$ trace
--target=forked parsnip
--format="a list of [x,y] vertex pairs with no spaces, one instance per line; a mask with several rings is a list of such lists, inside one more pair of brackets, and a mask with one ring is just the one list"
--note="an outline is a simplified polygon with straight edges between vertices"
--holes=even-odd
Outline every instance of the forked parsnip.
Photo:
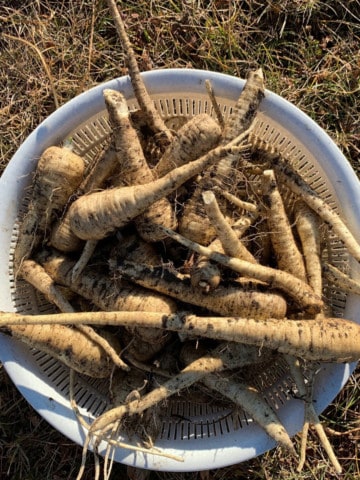
[[[282,424],[276,413],[266,401],[263,396],[263,394],[253,387],[244,382],[234,379],[234,371],[229,373],[223,372],[219,375],[209,371],[205,376],[201,377],[199,381],[207,387],[213,390],[232,401],[235,405],[241,408],[260,426],[265,430],[268,435],[285,448],[295,454],[294,446],[286,430]],[[187,364],[194,361],[199,357],[198,350],[191,344],[185,344],[181,352],[181,359]],[[266,354],[264,360],[259,355],[258,362],[264,361],[266,365]]]
[[241,241],[225,217],[221,210],[214,192],[210,191],[204,191],[202,195],[205,211],[212,225],[215,229],[217,236],[221,243],[224,253],[229,256],[239,258],[247,261],[251,263],[257,263],[256,259]]
[[[328,456],[337,474],[341,474],[342,470],[341,466],[332,447],[315,409],[312,393],[313,389],[313,378],[308,378],[306,384],[302,367],[299,359],[285,354],[286,361],[289,366],[291,374],[295,382],[298,392],[299,397],[302,398],[305,403],[305,408],[304,423],[301,441],[301,451],[298,468],[298,471],[301,471],[305,460],[305,453],[307,441],[308,430],[309,424],[313,425],[322,445]],[[311,372],[310,377],[314,376],[314,371],[313,366],[310,366]]]
[[[194,288],[198,288],[204,292],[208,293],[217,288],[221,280],[221,270],[218,264],[212,261],[206,256],[199,255],[192,266],[190,273],[191,283]],[[237,237],[240,240],[252,223],[255,217],[241,217],[233,223],[231,227],[230,227]],[[225,253],[221,240],[216,238],[209,244],[208,248],[214,252]]]
[[14,313],[0,313],[0,326],[13,325],[40,324],[73,324],[82,323],[103,325],[140,326],[146,328],[155,328],[184,333],[189,333],[194,336],[237,342],[271,349],[310,361],[341,363],[358,361],[360,357],[360,325],[353,321],[341,318],[327,318],[298,320],[286,319],[254,319],[235,317],[201,317],[183,312],[166,315],[160,312],[84,312],[64,314],[34,315],[25,315]]
[[221,371],[228,368],[239,368],[251,364],[262,362],[267,356],[267,352],[264,352],[264,356],[259,355],[258,349],[233,343],[228,343],[227,345],[221,344],[208,354],[196,359],[190,363],[178,374],[174,376],[158,387],[148,393],[139,399],[134,400],[107,411],[95,420],[90,427],[89,434],[103,433],[110,429],[112,425],[120,420],[126,415],[131,415],[138,414],[153,406],[184,389],[189,387],[211,372]]

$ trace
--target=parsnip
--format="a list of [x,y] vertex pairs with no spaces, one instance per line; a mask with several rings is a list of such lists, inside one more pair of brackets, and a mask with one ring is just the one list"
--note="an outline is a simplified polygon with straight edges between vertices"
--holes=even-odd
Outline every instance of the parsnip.
[[126,29],[114,0],[107,0],[107,4],[113,18],[119,38],[125,52],[125,58],[135,95],[141,110],[147,121],[149,127],[161,142],[165,146],[171,142],[173,136],[171,132],[167,127],[160,115],[157,111],[152,100],[149,95],[140,73],[135,54],[126,31]]
[[277,171],[278,180],[292,191],[313,210],[317,213],[322,220],[328,224],[343,243],[353,257],[359,262],[360,260],[360,245],[345,223],[337,213],[315,192],[301,176],[281,154],[275,150],[266,142],[261,141],[256,135],[250,135],[249,138],[253,145],[254,150],[259,151],[263,159]]
[[[239,406],[244,410],[277,442],[293,453],[295,453],[293,444],[288,434],[275,412],[266,401],[260,392],[246,383],[234,380],[231,373],[222,372],[220,375],[209,372],[200,378],[201,383],[232,401],[235,405]],[[191,346],[185,344],[185,348],[182,349],[181,358],[186,364],[193,362],[199,357],[198,351]],[[262,361],[266,361],[266,354],[265,359],[260,356],[257,363]],[[230,368],[235,367],[234,363]],[[248,348],[248,346],[243,346],[243,348]]]
[[277,180],[273,170],[267,170],[263,172],[262,191],[262,197],[270,238],[277,262],[278,268],[293,275],[303,281],[306,282],[306,276],[305,267],[302,255],[298,249],[284,205],[280,192],[277,185]]
[[242,366],[263,360],[256,349],[229,343],[226,347],[222,344],[207,355],[199,358],[190,363],[177,375],[169,379],[162,385],[147,394],[141,398],[114,408],[104,413],[94,421],[90,428],[89,433],[93,434],[101,431],[102,434],[110,428],[115,423],[122,419],[124,415],[132,415],[140,413],[172,395],[190,386],[211,372],[224,370],[226,368],[233,368]]
[[[34,261],[28,259],[23,262],[22,269],[22,277],[26,280],[38,290],[42,292],[49,301],[58,307],[61,312],[66,313],[72,313],[75,311],[67,299],[63,295],[52,279],[42,267]],[[107,340],[107,339],[100,335],[92,328],[86,325],[78,325],[76,328],[80,331],[96,344],[100,346],[113,362],[114,365],[123,369],[128,370],[127,366],[120,358],[118,354],[113,347]],[[75,336],[73,341],[76,341]]]
[[247,261],[251,263],[258,263],[254,257],[238,237],[234,230],[232,230],[231,226],[227,221],[220,208],[216,198],[212,191],[204,191],[202,196],[206,213],[209,218],[212,225],[215,229],[217,236],[221,243],[224,253],[229,256],[239,258]]
[[65,325],[27,325],[9,326],[6,327],[11,333],[13,337],[18,339],[32,347],[43,351],[78,372],[92,377],[101,378],[109,378],[114,367],[113,363],[103,349],[98,345],[84,333]]
[[245,276],[259,280],[268,283],[271,288],[279,289],[286,293],[303,309],[311,314],[319,313],[323,305],[322,301],[307,284],[290,274],[273,268],[251,263],[237,258],[227,256],[218,252],[214,252],[210,249],[189,240],[177,233],[166,229],[169,237],[179,242],[179,243],[201,255],[206,256],[210,259]]
[[[167,314],[176,310],[176,305],[171,299],[134,285],[122,280],[120,285],[107,275],[100,272],[95,272],[90,269],[85,269],[80,277],[75,282],[72,275],[74,263],[63,255],[44,251],[38,258],[48,274],[57,282],[68,287],[103,310],[131,310],[140,312],[145,310],[162,311]],[[131,334],[130,338],[124,332],[124,340],[129,342],[129,350],[138,360],[147,360],[159,352],[169,339],[170,334],[152,329],[143,330],[140,325],[135,330],[130,324]]]
[[310,361],[342,363],[358,361],[360,357],[360,325],[350,320],[335,318],[327,318],[298,320],[280,319],[249,319],[237,317],[200,317],[182,312],[168,315],[158,312],[131,312],[84,312],[68,314],[34,315],[25,315],[13,313],[0,313],[0,326],[12,325],[41,324],[73,324],[82,323],[104,325],[140,326],[144,328],[156,328],[221,340],[232,341],[271,349]]
[[21,219],[17,243],[15,250],[14,259],[15,269],[17,273],[23,260],[30,257],[31,253],[37,248],[47,235],[54,217],[54,212],[61,212],[70,196],[76,189],[82,180],[84,171],[84,163],[83,159],[66,148],[53,146],[46,149],[41,156],[36,167],[35,176],[31,189],[31,196],[28,208],[23,219]]
[[234,282],[224,286],[220,286],[209,295],[199,290],[194,290],[191,286],[190,279],[183,275],[178,274],[172,270],[164,266],[154,267],[132,263],[124,261],[118,267],[118,271],[120,275],[144,287],[166,295],[176,299],[180,301],[205,308],[210,311],[223,315],[237,315],[248,316],[251,318],[283,318],[286,314],[286,301],[280,294],[261,291],[261,289],[251,288],[242,288],[240,284]]
[[216,146],[219,141],[221,133],[220,127],[216,121],[207,114],[198,114],[185,123],[177,132],[174,138],[163,154],[159,161],[154,168],[154,172],[158,178],[163,176],[173,169],[192,161],[204,155]]
[[[113,132],[113,141],[119,165],[118,177],[122,185],[138,185],[150,183],[154,180],[154,176],[146,160],[136,131],[132,125],[126,100],[120,92],[113,90],[105,89],[103,93],[109,116]],[[151,205],[151,208],[145,211],[135,218],[135,225],[140,235],[145,241],[152,242],[163,240],[164,236],[163,231],[156,228],[158,224],[167,226],[170,228],[176,228],[177,223],[173,209],[169,201],[164,197]]]
[[351,294],[360,295],[360,282],[357,280],[351,278],[343,272],[334,266],[328,263],[324,263],[322,266],[322,271],[325,278],[331,283],[343,291]]
[[[305,384],[304,377],[299,360],[286,354],[285,358],[290,368],[290,372],[294,379],[299,392],[299,396],[305,401],[305,420],[304,425],[305,429],[302,433],[302,453],[298,467],[298,471],[301,471],[303,462],[304,462],[306,443],[306,438],[309,424],[313,424],[319,438],[337,474],[342,473],[342,469],[336,456],[314,407],[312,393],[312,379],[308,379],[309,386]],[[312,367],[311,366],[311,376],[315,375]]]
[[319,228],[320,224],[319,220],[315,213],[305,204],[302,202],[297,202],[294,209],[295,215],[295,224],[300,238],[305,264],[307,277],[309,285],[313,288],[314,292],[320,297],[322,296],[322,272],[321,259],[320,236]]

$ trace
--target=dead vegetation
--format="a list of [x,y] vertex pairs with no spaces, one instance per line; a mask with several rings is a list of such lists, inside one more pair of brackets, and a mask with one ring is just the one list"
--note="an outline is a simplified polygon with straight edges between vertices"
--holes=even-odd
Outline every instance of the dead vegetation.
[[[148,5],[126,3],[123,8],[143,69],[153,66],[181,66],[216,69],[244,77],[249,68],[264,65],[267,86],[297,104],[333,135],[357,167],[359,140],[355,133],[359,120],[355,99],[358,88],[358,51],[351,47],[358,39],[357,19],[359,12],[358,2],[350,2],[348,7],[339,2],[290,2],[261,5],[256,2],[245,2],[241,9],[236,3],[212,2],[203,5],[193,2],[175,4],[165,7],[155,2],[151,3],[152,15],[147,14]],[[0,111],[3,116],[2,164],[6,164],[12,153],[39,121],[53,111],[53,107],[92,85],[122,73],[124,62],[116,41],[112,24],[104,4],[98,3],[70,1],[67,9],[45,1],[27,5],[3,7],[0,14],[5,20],[7,35],[0,39],[3,47],[0,66],[4,71],[2,104]],[[267,478],[273,474],[283,478],[316,478],[320,469],[327,469],[327,460],[320,455],[308,456],[307,470],[299,474],[294,473],[295,467],[288,458],[282,458],[283,463],[279,470],[278,458],[283,457],[283,450],[279,449],[247,464],[208,473],[208,478],[242,478],[245,467],[250,478]],[[345,431],[348,412],[356,412],[356,373],[350,383],[347,399],[335,401],[335,419],[340,417],[340,428],[344,429],[344,435],[337,436],[331,429],[329,434],[344,441],[353,455],[344,461],[349,478],[356,478],[358,467],[356,445]],[[156,478],[177,478],[175,474],[151,473]],[[9,453],[4,460],[13,469],[17,468]],[[37,468],[23,460],[23,472]],[[293,59],[289,59],[288,48],[296,53]],[[340,441],[337,452],[346,451]],[[182,478],[196,478],[194,474],[184,474]],[[300,42],[294,40],[300,29],[301,35]],[[318,452],[314,442],[314,453]],[[15,56],[19,61],[10,60]]]

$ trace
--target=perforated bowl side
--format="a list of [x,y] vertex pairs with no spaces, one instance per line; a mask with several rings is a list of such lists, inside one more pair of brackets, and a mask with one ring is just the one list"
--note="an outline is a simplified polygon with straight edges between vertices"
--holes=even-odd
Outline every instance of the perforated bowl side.
[[[132,108],[136,107],[128,77],[123,77],[94,88],[69,102],[49,117],[32,133],[15,154],[0,180],[2,201],[4,209],[0,214],[0,237],[2,248],[0,252],[0,277],[3,287],[0,293],[0,308],[7,311],[40,312],[51,311],[52,307],[26,284],[19,281],[15,286],[12,270],[12,254],[16,238],[16,217],[23,207],[24,193],[38,158],[47,146],[71,140],[75,150],[89,160],[100,150],[109,132],[102,94],[103,88],[114,88],[124,92]],[[275,443],[243,412],[234,413],[223,408],[210,407],[201,403],[174,399],[170,403],[156,446],[183,458],[183,462],[118,448],[115,455],[117,461],[155,470],[174,471],[194,471],[211,468],[217,468],[249,459],[273,447]],[[310,119],[295,107],[271,92],[267,92],[254,129],[290,156],[297,167],[317,191],[333,205],[346,220],[355,236],[360,237],[360,213],[355,207],[360,197],[359,183],[350,165],[329,137]],[[79,425],[68,402],[69,384],[67,368],[41,352],[31,351],[8,337],[0,336],[0,358],[12,379],[22,394],[49,423],[76,443],[83,444],[85,434]],[[166,120],[179,117],[187,118],[202,112],[213,113],[205,90],[204,81],[210,79],[225,116],[229,113],[244,84],[243,80],[217,73],[192,70],[164,70],[144,73],[144,79],[158,108]],[[259,380],[269,403],[273,405],[291,436],[301,428],[303,409],[302,403],[291,396],[291,382],[286,369],[280,362],[271,372],[265,372]],[[356,365],[323,365],[315,386],[315,398],[318,411],[322,411],[341,389]],[[75,396],[85,417],[90,419],[100,414],[107,406],[106,382],[79,378],[75,390]],[[337,315],[359,320],[359,300],[332,289],[327,291]],[[341,243],[333,235],[330,239],[330,248],[336,263],[358,278],[360,269],[350,261]]]

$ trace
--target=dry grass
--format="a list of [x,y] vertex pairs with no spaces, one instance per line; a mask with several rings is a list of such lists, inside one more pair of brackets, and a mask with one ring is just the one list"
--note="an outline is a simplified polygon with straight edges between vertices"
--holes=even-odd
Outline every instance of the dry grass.
[[[243,77],[250,68],[263,66],[267,87],[293,102],[314,119],[328,132],[350,160],[355,170],[360,174],[360,119],[358,102],[360,87],[360,0],[243,0],[180,0],[161,1],[129,0],[121,2],[128,29],[142,69],[178,67],[208,69]],[[60,105],[92,86],[125,73],[122,53],[104,0],[3,0],[0,4],[0,21],[4,29],[0,41],[0,165],[3,169],[14,152],[33,129]],[[19,395],[0,366],[0,477],[6,479],[74,479],[80,460],[80,449],[47,425]],[[278,448],[249,462],[203,474],[181,474],[150,473],[153,479],[273,479],[316,480],[333,478],[331,467],[314,438],[309,447],[307,465],[301,474],[296,473],[296,463]],[[360,479],[359,442],[359,370],[357,370],[341,393],[321,417],[326,425],[337,432],[329,434],[344,470],[343,479]],[[127,478],[124,467],[116,465],[112,478]],[[92,478],[91,459],[85,478]]]

